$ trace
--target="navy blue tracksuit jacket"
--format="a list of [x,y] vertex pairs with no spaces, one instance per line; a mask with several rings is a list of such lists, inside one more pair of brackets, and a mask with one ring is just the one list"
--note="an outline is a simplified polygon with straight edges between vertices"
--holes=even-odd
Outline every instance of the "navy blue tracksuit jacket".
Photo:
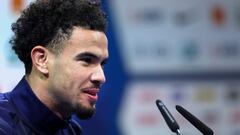
[[31,89],[24,77],[12,91],[8,93],[0,94],[0,135],[81,135],[81,128],[76,121],[72,119],[66,120],[61,119],[52,112],[40,101],[38,99],[34,94]]

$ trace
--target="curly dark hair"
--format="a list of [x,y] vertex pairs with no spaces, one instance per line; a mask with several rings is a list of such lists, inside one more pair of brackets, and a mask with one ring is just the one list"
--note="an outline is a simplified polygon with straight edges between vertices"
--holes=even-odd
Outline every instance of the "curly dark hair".
[[22,13],[20,17],[16,22],[12,24],[12,31],[16,34],[11,38],[10,43],[12,44],[12,48],[18,56],[20,60],[24,63],[25,67],[25,73],[28,74],[32,71],[32,62],[30,54],[32,49],[37,45],[42,45],[50,50],[55,53],[59,53],[63,47],[62,43],[71,36],[72,31],[74,26],[85,28],[87,29],[100,31],[106,33],[107,22],[105,13],[102,11],[101,6],[99,1],[89,0],[37,0],[29,5]]

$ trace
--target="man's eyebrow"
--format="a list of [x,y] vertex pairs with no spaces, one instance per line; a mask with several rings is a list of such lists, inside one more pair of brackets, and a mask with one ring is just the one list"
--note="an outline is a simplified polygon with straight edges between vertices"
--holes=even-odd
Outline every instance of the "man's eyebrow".
[[96,59],[100,59],[100,57],[90,52],[84,52],[80,53],[75,57],[76,59],[84,57],[90,57]]
[[[101,60],[101,57],[91,52],[81,52],[83,53],[79,53],[75,58],[76,59],[85,58],[83,57],[92,58],[97,60]],[[106,63],[108,59],[109,58],[107,58],[102,61],[105,63]]]

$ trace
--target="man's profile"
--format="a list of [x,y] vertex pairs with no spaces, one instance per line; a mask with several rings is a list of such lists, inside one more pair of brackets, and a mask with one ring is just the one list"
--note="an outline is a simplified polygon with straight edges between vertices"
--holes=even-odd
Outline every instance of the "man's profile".
[[24,63],[25,69],[25,74],[22,79],[11,92],[0,94],[0,135],[72,135],[81,134],[81,129],[77,122],[70,117],[75,114],[82,119],[87,119],[92,117],[96,110],[95,106],[98,99],[98,95],[101,85],[106,81],[103,69],[108,56],[108,43],[106,35],[106,18],[105,14],[101,9],[99,1],[85,0],[36,0],[27,7],[15,23],[13,23],[12,28],[14,35],[11,40],[12,47],[20,60]]

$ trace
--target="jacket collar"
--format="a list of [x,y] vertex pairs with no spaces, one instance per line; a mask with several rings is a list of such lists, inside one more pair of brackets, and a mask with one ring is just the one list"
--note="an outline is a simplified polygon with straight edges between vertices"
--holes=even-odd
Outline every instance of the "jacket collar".
[[65,128],[67,125],[67,119],[66,121],[61,119],[45,106],[36,96],[33,92],[25,78],[24,76],[21,81],[18,84],[13,90],[13,91],[9,93],[9,96],[16,108],[17,112],[20,116],[20,118],[30,126],[36,130],[43,132],[47,134],[52,134],[56,133],[58,129]]

